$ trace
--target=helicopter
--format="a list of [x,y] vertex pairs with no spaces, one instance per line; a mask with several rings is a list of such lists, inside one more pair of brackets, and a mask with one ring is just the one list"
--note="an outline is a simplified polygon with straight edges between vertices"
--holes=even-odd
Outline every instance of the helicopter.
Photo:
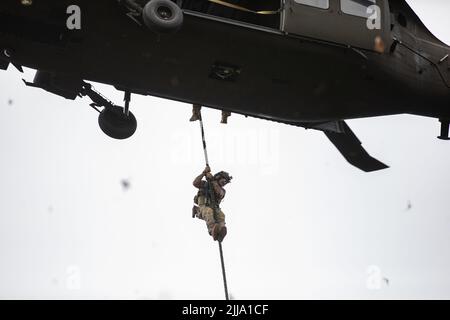
[[[98,122],[103,132],[114,139],[125,139],[133,135],[137,128],[137,121],[131,110],[131,98],[133,94],[154,96],[295,126],[322,131],[350,164],[366,172],[386,169],[387,165],[369,155],[344,120],[400,114],[410,114],[435,118],[440,122],[440,139],[449,141],[450,111],[450,48],[431,33],[405,0],[269,0],[265,1],[227,0],[2,0],[0,4],[0,69],[6,70],[11,65],[22,71],[24,66],[37,70],[33,81],[24,81],[27,86],[40,88],[70,100],[87,96],[93,101],[89,105],[99,112]],[[108,84],[124,92],[124,106],[117,105],[96,91],[89,82]]]

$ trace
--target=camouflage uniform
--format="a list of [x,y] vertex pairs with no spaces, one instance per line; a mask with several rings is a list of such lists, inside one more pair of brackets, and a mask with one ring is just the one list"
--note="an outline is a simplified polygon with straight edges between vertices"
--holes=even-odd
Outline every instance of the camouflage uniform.
[[[222,180],[223,185],[229,182],[233,178],[224,172],[220,172],[213,177],[215,178],[208,181],[200,180],[204,176],[201,175],[195,179],[194,184],[199,190],[194,199],[195,205],[193,209],[193,217],[196,217],[205,221],[206,223],[209,234],[216,240],[222,241],[226,234],[226,230],[225,215],[219,206],[220,203],[225,195],[225,189],[217,182]],[[214,192],[215,207],[212,202],[212,198],[210,192]],[[215,190],[213,185],[208,184],[213,183],[219,188]],[[222,179],[225,179],[226,183],[224,183]]]
[[[201,112],[201,106],[197,104],[194,104],[193,107],[192,111],[192,115],[190,119],[190,121],[195,121],[200,120],[201,116],[200,110]],[[228,123],[228,119],[231,115],[231,112],[222,110],[222,115],[221,122],[222,124],[226,124]]]
[[197,217],[205,221],[206,223],[209,234],[212,235],[212,231],[216,223],[222,225],[220,226],[225,226],[225,216],[222,210],[218,206],[215,211],[210,204],[207,204],[207,198],[202,195],[198,197],[197,203],[198,205],[198,212]]

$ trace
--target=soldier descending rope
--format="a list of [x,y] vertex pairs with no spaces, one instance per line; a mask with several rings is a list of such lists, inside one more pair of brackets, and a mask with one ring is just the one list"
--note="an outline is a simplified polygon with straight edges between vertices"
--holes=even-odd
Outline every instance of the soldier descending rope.
[[[213,176],[212,176],[209,164],[206,141],[204,128],[200,108],[198,108],[198,118],[200,125],[204,153],[206,166],[205,170],[194,180],[193,185],[200,190],[194,199],[195,204],[193,208],[193,218],[197,217],[206,221],[209,232],[213,239],[218,242],[222,271],[225,294],[226,300],[229,300],[224,258],[222,246],[222,242],[227,233],[227,229],[225,225],[225,216],[218,205],[223,199],[225,195],[225,190],[223,187],[231,181],[232,177],[227,173],[222,171]],[[207,177],[205,182],[202,177]]]
[[[227,233],[227,229],[225,225],[225,216],[219,206],[220,203],[225,196],[226,191],[223,187],[231,181],[232,177],[227,172],[221,171],[213,176],[208,165],[200,175],[196,177],[193,183],[194,186],[199,189],[197,194],[194,199],[195,204],[193,208],[193,217],[197,217],[200,219],[205,220],[209,234],[213,237],[214,241],[222,242]],[[206,181],[202,179],[206,176]]]

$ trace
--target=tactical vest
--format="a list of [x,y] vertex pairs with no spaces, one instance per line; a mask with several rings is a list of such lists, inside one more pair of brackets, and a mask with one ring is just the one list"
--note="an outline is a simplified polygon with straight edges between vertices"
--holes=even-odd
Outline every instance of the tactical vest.
[[[204,205],[210,207],[212,207],[213,203],[212,202],[211,192],[215,192],[212,190],[210,190],[209,183],[210,182],[206,181],[203,188],[199,189],[198,193],[197,194],[194,198],[194,202],[198,205],[200,206]],[[214,194],[214,198],[217,206],[219,206],[219,205],[221,201],[217,196],[218,195]]]

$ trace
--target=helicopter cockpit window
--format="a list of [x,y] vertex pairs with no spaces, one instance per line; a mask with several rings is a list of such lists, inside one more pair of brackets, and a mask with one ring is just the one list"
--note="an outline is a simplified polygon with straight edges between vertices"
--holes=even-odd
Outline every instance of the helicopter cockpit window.
[[295,3],[307,5],[323,9],[328,9],[329,7],[329,0],[294,0]]
[[341,9],[344,13],[361,17],[368,18],[369,18],[372,13],[368,8],[371,6],[376,4],[376,0],[341,0]]

